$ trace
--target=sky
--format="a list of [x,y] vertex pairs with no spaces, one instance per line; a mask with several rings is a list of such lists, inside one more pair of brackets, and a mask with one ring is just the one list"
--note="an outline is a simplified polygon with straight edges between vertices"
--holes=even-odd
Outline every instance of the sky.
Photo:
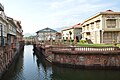
[[5,14],[10,17],[15,18],[13,19],[21,21],[22,29],[23,27],[23,32],[24,34],[28,33],[33,34],[39,30],[40,30],[47,27],[54,29],[56,29],[62,27],[62,28],[72,26],[78,23],[81,23],[86,19],[94,15],[99,12],[105,11],[110,9],[111,10],[118,12],[120,12],[120,0],[0,0],[0,3],[4,6]]

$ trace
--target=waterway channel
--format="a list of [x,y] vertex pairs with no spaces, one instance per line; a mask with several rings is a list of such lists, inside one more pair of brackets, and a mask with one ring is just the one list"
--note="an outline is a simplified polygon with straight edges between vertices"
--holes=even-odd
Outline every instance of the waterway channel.
[[77,69],[63,68],[51,65],[51,64],[47,62],[43,59],[42,58],[38,58],[34,53],[33,51],[33,47],[32,45],[28,45],[24,47],[24,51],[20,53],[20,55],[17,59],[12,65],[10,68],[5,74],[2,78],[1,80],[120,80],[120,71],[106,70],[85,70]]

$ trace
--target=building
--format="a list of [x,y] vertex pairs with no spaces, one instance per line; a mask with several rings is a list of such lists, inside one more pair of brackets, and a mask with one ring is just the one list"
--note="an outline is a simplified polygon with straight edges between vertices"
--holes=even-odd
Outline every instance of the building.
[[4,8],[2,4],[0,2],[0,11],[4,11]]
[[23,41],[23,32],[21,24],[21,21],[15,20],[14,21],[14,22],[16,26],[16,34],[17,42]]
[[4,12],[2,11],[0,11],[0,46],[5,46],[6,44],[10,45],[14,44],[14,45],[20,42],[21,41],[23,41],[23,32],[22,28],[20,24],[21,24],[20,21],[17,21],[12,18],[6,16]]
[[23,39],[25,44],[30,45],[28,44],[33,44],[33,43],[35,40],[34,41],[35,37],[36,36],[31,36],[27,37],[24,37]]
[[55,42],[56,38],[59,38],[56,36],[59,36],[57,31],[47,27],[48,28],[45,28],[36,32],[37,34],[37,39],[40,41],[45,41],[54,40]]
[[99,13],[89,18],[82,23],[82,36],[84,39],[88,39],[92,41],[94,43],[100,44],[101,43],[113,43],[111,42],[116,41],[118,44],[120,41],[120,12],[113,12],[112,10],[108,10],[104,12],[99,12]]
[[7,42],[9,45],[17,43],[16,42],[16,34],[17,36],[16,31],[16,26],[14,22],[13,18],[7,17],[8,25],[7,40]]
[[4,12],[4,8],[0,3],[0,80],[1,78],[1,77],[8,69],[12,63],[17,57],[17,55],[21,52],[19,51],[23,50],[24,42],[22,40],[23,36],[22,33],[22,31],[23,33],[22,28],[19,21],[17,21],[12,18],[6,16]]
[[70,26],[70,27],[62,30],[62,39],[65,40],[72,40],[76,39],[78,42],[82,37],[81,33],[82,31],[82,27],[80,23],[73,26]]
[[16,26],[16,48],[19,49],[20,44],[23,40],[23,32],[21,24],[21,21],[14,20],[14,22]]
[[7,33],[8,31],[7,32],[8,24],[7,18],[4,12],[2,11],[0,11],[0,46],[4,46],[7,42]]

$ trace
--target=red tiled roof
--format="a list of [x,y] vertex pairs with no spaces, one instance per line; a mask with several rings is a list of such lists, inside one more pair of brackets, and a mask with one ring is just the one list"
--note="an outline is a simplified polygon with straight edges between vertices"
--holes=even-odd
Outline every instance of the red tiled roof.
[[104,11],[107,12],[113,12],[115,11],[109,10]]
[[79,28],[82,27],[80,23],[77,24],[72,26],[71,26],[67,28],[63,29],[64,30],[75,28]]
[[71,27],[73,28],[77,28],[81,26],[81,24],[79,23]]

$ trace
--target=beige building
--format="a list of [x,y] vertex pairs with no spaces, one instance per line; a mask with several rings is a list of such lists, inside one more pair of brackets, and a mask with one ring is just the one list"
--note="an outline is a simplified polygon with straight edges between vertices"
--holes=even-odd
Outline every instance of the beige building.
[[[80,40],[82,37],[81,33],[82,31],[82,27],[80,23],[73,26],[70,26],[70,27],[62,30],[62,39],[65,40],[70,40],[71,39],[72,40],[77,39],[75,40]],[[71,33],[71,34],[70,35],[70,33]]]
[[94,43],[99,43],[97,44],[104,43],[112,43],[114,39],[118,44],[120,41],[120,12],[113,12],[112,10],[108,10],[104,12],[101,12],[97,14],[96,15],[89,18],[82,23],[82,35],[83,39],[88,39],[92,41]]

